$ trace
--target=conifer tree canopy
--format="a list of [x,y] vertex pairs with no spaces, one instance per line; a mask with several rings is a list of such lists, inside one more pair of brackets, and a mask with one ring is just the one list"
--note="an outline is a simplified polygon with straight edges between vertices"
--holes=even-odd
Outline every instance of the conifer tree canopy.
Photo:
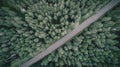
[[[27,61],[34,56],[48,48],[50,45],[59,39],[64,36],[72,30],[79,25],[85,20],[98,11],[107,4],[110,0],[2,0],[2,2],[0,2],[0,67],[17,67],[21,64]],[[65,44],[65,46],[59,48],[54,52],[49,55],[40,61],[31,66],[32,67],[84,67],[91,67],[95,66],[96,67],[111,66],[113,67],[120,66],[120,44],[119,46],[120,40],[120,34],[119,36],[120,30],[120,6],[116,6],[113,10],[110,11],[104,16],[84,30],[83,32],[75,37],[70,41]]]

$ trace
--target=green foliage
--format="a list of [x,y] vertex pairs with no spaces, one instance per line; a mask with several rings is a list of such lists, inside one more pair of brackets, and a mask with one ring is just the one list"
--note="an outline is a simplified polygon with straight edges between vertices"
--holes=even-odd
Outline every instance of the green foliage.
[[[0,7],[0,60],[0,65],[5,64],[7,59],[12,55],[14,54],[18,54],[19,55],[19,59],[15,61],[11,62],[11,67],[15,67],[25,62],[29,59],[33,57],[44,50],[57,40],[59,39],[68,33],[73,29],[79,25],[83,21],[95,13],[101,8],[108,2],[111,0],[99,0],[101,1],[95,0],[4,0],[4,6]],[[75,65],[80,67],[85,66],[94,66],[98,65],[100,66],[101,64],[105,65],[109,63],[117,64],[118,63],[118,59],[117,59],[119,55],[117,55],[119,51],[119,47],[115,46],[118,42],[118,41],[114,39],[118,37],[115,33],[115,32],[120,30],[119,23],[120,20],[118,19],[119,17],[115,15],[116,11],[118,14],[119,12],[120,11],[117,10],[113,11],[105,17],[102,18],[98,21],[85,30],[82,34],[80,34],[74,38],[73,39],[73,40],[69,42],[64,46],[60,48],[56,51],[41,61],[37,63],[35,67],[38,66],[38,67],[42,65],[42,66],[46,67],[47,66],[64,66],[68,65],[69,66],[73,66]],[[11,49],[10,52],[9,51],[8,53],[9,49]],[[9,47],[5,46],[9,45]],[[111,31],[114,30],[114,32]],[[112,18],[115,17],[117,18]]]

